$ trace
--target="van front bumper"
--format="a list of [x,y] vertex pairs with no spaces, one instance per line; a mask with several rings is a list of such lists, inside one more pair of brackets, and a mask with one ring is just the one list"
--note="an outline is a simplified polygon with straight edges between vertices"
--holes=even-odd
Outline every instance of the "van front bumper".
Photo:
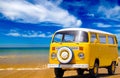
[[89,65],[87,64],[48,64],[48,68],[85,68],[83,69],[88,68],[89,68]]

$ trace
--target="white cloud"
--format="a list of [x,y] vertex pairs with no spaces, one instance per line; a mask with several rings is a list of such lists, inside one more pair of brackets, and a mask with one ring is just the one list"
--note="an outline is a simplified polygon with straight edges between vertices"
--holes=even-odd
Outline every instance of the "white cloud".
[[92,23],[98,27],[107,28],[112,26],[107,24],[101,23]]
[[17,37],[21,35],[17,32],[17,28],[16,30],[11,29],[9,33],[5,34],[8,36],[12,36]]
[[21,37],[27,37],[31,38],[36,37],[44,37],[42,38],[47,37],[46,35],[42,33],[43,34],[36,34],[32,33],[34,34],[21,34]]
[[5,35],[9,36],[13,36],[16,37],[20,36],[20,34],[16,32],[11,32]]
[[39,4],[35,3],[33,4],[25,0],[0,0],[0,14],[1,12],[4,16],[5,17],[10,20],[19,22],[28,23],[36,23],[45,22],[47,21],[63,25],[63,27],[78,27],[82,24],[81,20],[79,20],[75,17],[72,15],[68,13],[69,12],[59,7],[50,1],[44,0],[46,1],[42,0],[38,0],[41,2]]
[[120,32],[120,29],[117,29],[114,31],[119,32]]
[[[55,4],[56,5],[60,5],[63,1],[64,0],[49,0],[51,2]],[[41,1],[43,2],[44,1],[49,1],[47,0],[40,0],[36,0],[37,3],[41,3]]]
[[[115,28],[120,27],[120,25],[116,24],[112,25],[113,24],[106,24],[101,22],[97,22],[92,24],[98,27],[104,28],[115,27]],[[113,30],[116,31],[118,31],[116,32],[120,31],[120,30],[116,29],[118,30]]]
[[20,31],[13,30],[9,30],[11,31],[4,35],[16,37],[21,37],[32,38],[39,37],[44,38],[48,38],[52,37],[52,34],[50,32],[46,32],[50,34],[46,34],[40,31],[34,32],[36,31],[22,31],[22,33],[18,32]]
[[98,13],[102,15],[102,17],[106,17],[105,18],[114,20],[119,21],[120,19],[120,6],[117,6],[117,5],[113,7],[108,7],[101,5],[103,6],[99,6],[98,11]]
[[87,16],[94,17],[95,15],[91,13],[88,13]]

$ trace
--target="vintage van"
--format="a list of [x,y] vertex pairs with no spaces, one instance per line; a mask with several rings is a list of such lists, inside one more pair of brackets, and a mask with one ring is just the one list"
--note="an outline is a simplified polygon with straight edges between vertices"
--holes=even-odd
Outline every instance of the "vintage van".
[[118,65],[118,44],[117,39],[115,35],[110,33],[98,30],[82,28],[66,28],[68,29],[63,29],[56,31],[54,35],[53,36],[50,46],[49,58],[49,62],[48,67],[50,68],[54,68],[54,72],[57,78],[61,78],[66,70],[73,70],[73,69],[77,70],[78,75],[83,75],[84,73],[84,71],[89,71],[90,75],[94,77],[96,77],[98,74],[98,68],[105,68],[108,70],[108,74],[112,75],[113,73],[114,75],[115,71],[116,65]]

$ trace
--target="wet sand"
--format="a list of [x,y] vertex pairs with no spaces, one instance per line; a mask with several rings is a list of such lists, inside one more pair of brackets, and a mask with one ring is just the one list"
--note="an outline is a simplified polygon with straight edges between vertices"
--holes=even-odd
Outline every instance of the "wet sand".
[[[55,78],[53,70],[54,69],[50,69],[46,68],[47,69],[36,70],[32,69],[34,70],[0,70],[0,78]],[[116,69],[116,71],[115,75],[109,75],[107,74],[107,70],[102,68],[103,69],[99,69],[99,74],[98,78],[120,78],[120,67],[119,65]],[[85,75],[81,76],[77,76],[77,75],[76,71],[67,71],[64,73],[64,77],[62,78],[90,78],[90,74],[89,76],[88,72],[85,72]]]
[[[0,60],[1,60],[0,63],[0,78],[55,78],[54,71],[55,70],[47,68],[47,63],[49,62],[45,59],[41,59],[43,58],[36,60],[38,57],[36,57],[32,58],[30,60],[30,58],[26,60],[20,59],[21,58],[17,59],[13,58],[13,60],[11,59],[5,59],[5,57],[3,62],[3,58],[1,59]],[[107,70],[104,68],[99,69],[99,73],[98,78],[120,78],[120,64],[119,62],[119,66],[117,66],[115,75],[109,75],[107,74]],[[75,70],[71,71],[67,71],[64,73],[64,77],[62,78],[91,78],[88,72],[84,72],[86,73],[82,76],[77,76],[77,74]],[[8,60],[12,60],[12,62],[8,62]]]

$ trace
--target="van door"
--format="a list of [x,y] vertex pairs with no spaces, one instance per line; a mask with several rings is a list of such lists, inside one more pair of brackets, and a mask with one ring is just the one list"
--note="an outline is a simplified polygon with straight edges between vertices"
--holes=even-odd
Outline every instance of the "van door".
[[93,67],[94,65],[95,59],[98,58],[99,54],[99,41],[97,35],[97,33],[90,33],[90,54],[89,52],[90,58],[90,67]]
[[108,58],[109,64],[110,65],[112,61],[116,61],[116,60],[118,56],[118,54],[117,43],[114,36],[108,36],[108,52],[109,58],[108,56],[109,60]]
[[109,57],[109,53],[108,55],[109,51],[108,53],[107,40],[107,36],[104,34],[99,34],[99,42],[100,40],[99,48],[100,54],[99,52],[100,65],[101,66],[107,66],[109,63],[108,59]]

